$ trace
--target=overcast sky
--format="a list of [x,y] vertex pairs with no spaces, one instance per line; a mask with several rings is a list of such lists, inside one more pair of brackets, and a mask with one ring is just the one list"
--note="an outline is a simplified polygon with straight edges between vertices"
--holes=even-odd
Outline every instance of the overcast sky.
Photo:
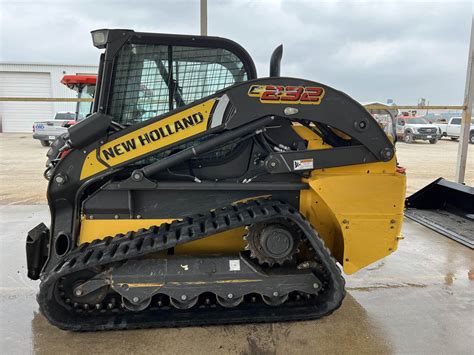
[[[288,0],[280,1],[208,0],[208,35],[226,37],[237,41],[249,51],[256,63],[259,76],[267,76],[269,58],[274,47],[283,42],[282,75],[300,77],[323,83],[344,91],[359,101],[384,101],[391,97],[399,104],[416,104],[420,97],[425,97],[433,104],[461,104],[463,99],[472,12],[472,1],[318,1]],[[0,0],[0,61],[85,64],[97,64],[99,51],[92,46],[89,31],[100,28],[129,28],[138,31],[191,34],[199,34],[199,0],[174,0],[158,1],[132,0],[120,1],[78,0],[46,1]]]

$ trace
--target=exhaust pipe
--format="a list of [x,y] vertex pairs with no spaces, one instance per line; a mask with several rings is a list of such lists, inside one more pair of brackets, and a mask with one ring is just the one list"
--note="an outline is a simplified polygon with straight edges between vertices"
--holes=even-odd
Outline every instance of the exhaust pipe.
[[278,45],[280,46],[276,47],[271,56],[270,63],[270,77],[279,77],[280,75],[280,67],[283,51],[283,45]]

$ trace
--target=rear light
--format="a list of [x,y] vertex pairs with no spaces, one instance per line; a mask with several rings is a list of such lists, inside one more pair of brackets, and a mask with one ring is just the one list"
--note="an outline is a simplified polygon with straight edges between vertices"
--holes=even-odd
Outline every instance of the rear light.
[[34,134],[35,131],[35,126],[33,123],[32,130]]
[[77,123],[76,122],[75,120],[71,120],[69,121],[68,121],[64,123],[63,124],[62,126],[67,128]]
[[62,151],[59,156],[60,159],[62,159],[67,155],[70,153],[71,149],[67,149],[63,151]]
[[405,167],[397,166],[396,168],[396,172],[402,174],[406,174],[406,169]]

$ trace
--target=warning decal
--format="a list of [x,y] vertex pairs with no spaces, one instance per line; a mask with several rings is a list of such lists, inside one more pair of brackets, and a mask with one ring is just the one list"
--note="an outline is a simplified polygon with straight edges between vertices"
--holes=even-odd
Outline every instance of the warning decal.
[[312,158],[310,159],[305,159],[295,160],[293,161],[294,169],[295,170],[306,170],[313,169],[314,163],[313,165],[313,160]]
[[238,259],[234,260],[229,260],[229,271],[240,271],[240,260]]

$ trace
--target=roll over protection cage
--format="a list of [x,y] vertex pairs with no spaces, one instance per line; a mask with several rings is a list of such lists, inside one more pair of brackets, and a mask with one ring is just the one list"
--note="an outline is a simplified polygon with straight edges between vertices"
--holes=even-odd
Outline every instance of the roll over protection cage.
[[133,44],[186,46],[195,47],[225,49],[237,56],[241,61],[246,72],[249,80],[257,78],[256,68],[252,59],[246,50],[237,43],[227,39],[218,37],[206,36],[177,35],[146,33],[136,32],[132,30],[110,29],[104,29],[91,32],[103,31],[107,31],[106,41],[105,45],[98,47],[106,49],[101,58],[99,65],[98,82],[96,90],[96,103],[94,107],[95,112],[108,113],[111,93],[111,88],[114,77],[114,67],[117,55],[121,48],[127,43]]

